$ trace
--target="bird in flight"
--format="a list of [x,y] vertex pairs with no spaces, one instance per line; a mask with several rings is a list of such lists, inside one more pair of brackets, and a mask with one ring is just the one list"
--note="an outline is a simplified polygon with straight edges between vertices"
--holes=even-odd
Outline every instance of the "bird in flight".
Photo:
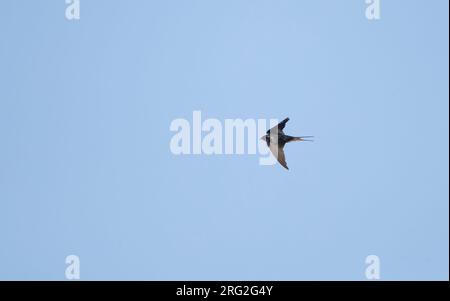
[[267,145],[274,156],[278,161],[284,168],[289,169],[286,163],[285,155],[283,150],[285,145],[290,142],[295,141],[314,141],[307,138],[313,138],[313,136],[305,136],[295,137],[284,134],[283,130],[286,124],[289,120],[289,118],[286,118],[276,126],[268,130],[265,136],[261,137],[262,140],[266,141]]

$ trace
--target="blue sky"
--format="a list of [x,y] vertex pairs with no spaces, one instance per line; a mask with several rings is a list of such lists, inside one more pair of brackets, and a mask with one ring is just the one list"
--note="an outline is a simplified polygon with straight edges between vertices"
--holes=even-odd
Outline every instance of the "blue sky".
[[[375,253],[381,260],[381,280],[449,280],[449,187],[448,0],[381,1],[381,20],[367,21],[364,0],[339,1],[325,0],[131,1],[81,0],[81,20],[66,21],[64,0],[32,1],[5,0],[0,7],[0,280],[65,280],[65,256],[76,253],[81,259],[81,280],[365,280],[365,256]],[[285,149],[290,172],[276,166],[259,166],[257,155],[197,156],[174,156],[170,151],[170,122],[177,118],[191,119],[193,110],[201,110],[204,118],[291,118],[285,132],[294,135],[314,135],[316,142],[291,144]]]

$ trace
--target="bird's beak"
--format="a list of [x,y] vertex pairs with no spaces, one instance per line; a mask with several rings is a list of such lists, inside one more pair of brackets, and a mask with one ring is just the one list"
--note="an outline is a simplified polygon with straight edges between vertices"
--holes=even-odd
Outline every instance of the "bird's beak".
[[259,139],[265,141],[265,137],[267,136],[263,136]]

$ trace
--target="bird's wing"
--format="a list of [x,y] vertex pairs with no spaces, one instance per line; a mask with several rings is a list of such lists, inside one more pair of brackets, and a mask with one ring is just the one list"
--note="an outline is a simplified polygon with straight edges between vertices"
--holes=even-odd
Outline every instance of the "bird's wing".
[[267,133],[268,134],[270,134],[270,132],[273,132],[277,130],[278,132],[282,132],[285,127],[286,124],[289,120],[289,118],[285,118],[284,120],[274,127],[268,130]]
[[283,147],[282,147],[277,144],[273,144],[271,143],[269,147],[270,150],[274,156],[278,161],[284,168],[289,169],[286,163],[284,149],[283,151]]

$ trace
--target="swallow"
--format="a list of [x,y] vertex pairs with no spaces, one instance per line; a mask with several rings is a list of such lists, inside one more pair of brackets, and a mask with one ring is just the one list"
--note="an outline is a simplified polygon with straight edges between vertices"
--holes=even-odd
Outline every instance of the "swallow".
[[286,118],[276,126],[268,130],[265,136],[261,137],[261,140],[264,140],[272,153],[280,164],[289,171],[288,165],[287,167],[284,151],[284,147],[287,143],[295,141],[314,141],[307,138],[313,138],[313,136],[303,136],[295,137],[284,134],[283,130],[286,124],[289,120],[289,118]]

